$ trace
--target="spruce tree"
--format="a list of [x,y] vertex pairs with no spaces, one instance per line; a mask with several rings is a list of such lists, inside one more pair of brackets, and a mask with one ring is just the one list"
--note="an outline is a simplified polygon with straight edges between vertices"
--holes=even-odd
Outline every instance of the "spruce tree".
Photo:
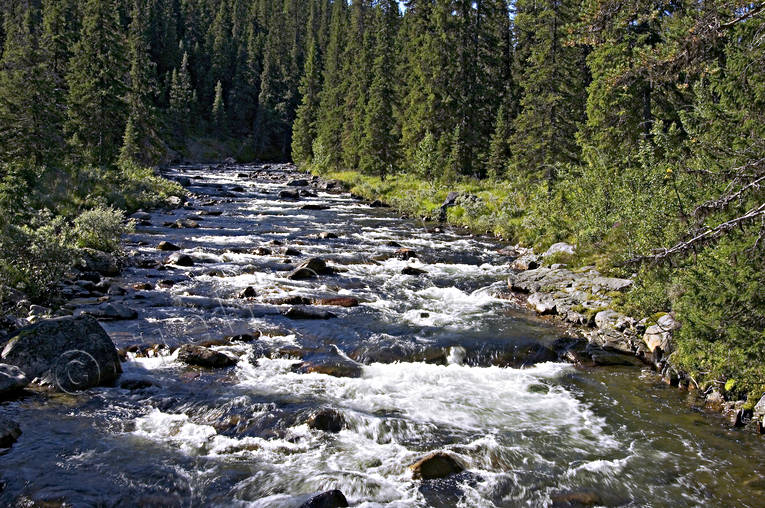
[[395,34],[398,28],[398,19],[399,15],[398,4],[395,0],[385,0],[379,8],[375,25],[376,43],[373,80],[366,109],[364,136],[362,141],[361,162],[362,171],[385,178],[386,175],[392,172],[397,163],[398,157],[397,140],[395,136],[395,123],[394,114],[395,92],[393,84],[393,70]]
[[126,99],[128,110],[128,120],[119,159],[126,162],[136,162],[149,165],[157,162],[161,156],[162,144],[157,133],[157,115],[155,105],[157,91],[155,65],[149,58],[148,25],[148,18],[140,0],[133,0],[132,19],[129,27],[128,48],[130,65],[128,89]]
[[0,63],[0,161],[17,160],[30,160],[35,164],[54,162],[62,153],[61,120],[61,96],[51,64],[50,55],[41,45],[38,30],[35,26],[35,19],[40,13],[23,2],[15,2],[6,13],[4,24],[6,38]]
[[319,105],[319,95],[321,88],[321,72],[317,44],[312,39],[309,49],[303,77],[301,81],[300,90],[302,101],[297,111],[297,117],[293,125],[292,146],[292,157],[294,162],[300,166],[311,162],[313,158],[313,143],[316,137],[316,127]]
[[486,172],[487,176],[493,179],[498,179],[503,177],[511,155],[509,144],[510,134],[510,119],[504,104],[502,104],[497,112],[497,116],[494,123],[494,131],[491,137],[489,148],[488,158],[486,164]]
[[194,93],[188,69],[188,54],[184,53],[180,67],[172,71],[170,94],[170,113],[173,123],[183,138],[187,135],[191,120],[190,116],[194,107]]
[[221,81],[218,81],[215,87],[215,94],[211,112],[212,124],[215,134],[220,138],[226,137],[228,133],[226,127],[226,115],[223,91],[223,86]]
[[99,165],[108,165],[114,162],[122,142],[127,114],[127,109],[124,99],[126,89],[124,78],[127,69],[123,34],[118,19],[118,12],[111,0],[86,0],[83,10],[82,28],[80,38],[74,49],[67,78],[68,88],[68,116],[66,127],[74,153],[74,157],[88,163]]

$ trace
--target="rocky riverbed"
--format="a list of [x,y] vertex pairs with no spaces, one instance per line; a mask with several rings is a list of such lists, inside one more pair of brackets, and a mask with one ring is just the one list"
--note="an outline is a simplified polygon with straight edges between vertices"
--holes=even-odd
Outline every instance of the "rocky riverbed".
[[189,200],[158,211],[136,213],[137,231],[126,239],[126,255],[116,258],[89,251],[62,290],[67,300],[57,311],[18,303],[28,314],[5,319],[25,328],[5,337],[0,364],[0,503],[5,505],[272,506],[405,506],[760,505],[765,496],[763,437],[723,425],[695,393],[670,389],[647,365],[662,365],[673,322],[643,323],[609,310],[610,298],[632,282],[546,264],[540,257],[434,224],[396,218],[379,203],[365,204],[343,192],[341,185],[300,174],[288,165],[178,167],[167,173],[190,190]]

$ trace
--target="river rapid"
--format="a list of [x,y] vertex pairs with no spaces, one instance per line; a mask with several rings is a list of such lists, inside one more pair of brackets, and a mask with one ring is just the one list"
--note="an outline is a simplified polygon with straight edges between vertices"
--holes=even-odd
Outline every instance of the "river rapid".
[[[503,246],[490,239],[397,217],[388,209],[370,207],[349,195],[287,185],[291,179],[305,178],[288,166],[178,167],[167,173],[187,184],[192,196],[187,207],[151,213],[126,240],[126,249],[141,257],[163,259],[171,253],[156,250],[160,240],[173,242],[195,261],[193,266],[129,267],[115,281],[129,289],[110,298],[138,311],[138,319],[102,322],[118,348],[132,348],[119,385],[73,394],[32,393],[0,406],[0,413],[19,422],[24,434],[0,460],[0,505],[135,506],[215,506],[298,507],[314,493],[340,488],[353,507],[463,506],[467,507],[580,506],[577,502],[608,506],[765,506],[765,439],[752,433],[725,428],[720,418],[697,409],[693,395],[661,385],[651,373],[635,367],[583,368],[556,362],[536,363],[528,348],[552,343],[566,332],[494,295],[505,286],[511,260],[497,252]],[[178,361],[177,345],[258,332],[260,338],[212,346],[237,360],[234,366],[220,370],[191,367]],[[294,319],[282,315],[289,305],[271,305],[267,301],[296,295],[310,298],[351,297],[361,302],[357,307],[310,306],[336,315],[328,320]],[[407,465],[434,450],[447,451],[466,465],[466,471],[441,480],[415,481]],[[306,356],[335,358],[356,369],[356,377],[338,377],[294,368]],[[289,280],[290,270],[312,255],[326,260],[337,272],[306,280]],[[346,421],[337,434],[309,428],[305,421],[323,407],[338,411]],[[180,219],[195,220],[200,227],[175,228],[165,225]],[[165,347],[146,355],[134,352],[154,343]],[[306,195],[294,200],[283,193],[304,189]],[[407,266],[425,271],[417,276],[401,274]],[[396,252],[403,247],[416,251],[413,259]],[[252,298],[239,297],[248,286],[255,290]],[[134,290],[132,285],[149,282],[150,289]]]

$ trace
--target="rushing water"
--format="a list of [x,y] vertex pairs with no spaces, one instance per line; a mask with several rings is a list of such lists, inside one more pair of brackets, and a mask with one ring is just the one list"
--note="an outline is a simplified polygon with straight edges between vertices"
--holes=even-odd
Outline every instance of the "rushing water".
[[[450,231],[429,231],[428,225],[395,217],[388,211],[364,206],[349,196],[323,193],[295,201],[277,197],[288,186],[279,167],[250,180],[237,175],[257,168],[239,167],[231,171],[181,167],[172,174],[191,178],[192,206],[166,213],[157,212],[128,239],[130,248],[155,257],[157,242],[169,239],[197,260],[192,268],[128,269],[120,280],[126,285],[170,279],[175,285],[150,291],[132,291],[117,299],[139,311],[139,320],[103,323],[118,347],[159,343],[169,346],[260,330],[265,333],[258,341],[215,347],[240,359],[235,367],[216,371],[185,367],[169,351],[156,357],[130,357],[122,379],[146,381],[144,389],[100,388],[76,395],[29,395],[0,406],[0,412],[20,422],[24,434],[8,453],[0,456],[1,505],[28,506],[35,502],[61,502],[77,506],[298,506],[314,493],[338,487],[354,506],[549,506],[565,502],[561,495],[582,494],[606,506],[765,506],[765,440],[748,432],[726,429],[718,418],[696,410],[688,394],[659,385],[651,375],[634,368],[580,369],[558,362],[521,366],[516,351],[527,344],[552,342],[563,332],[493,296],[510,269],[494,241]],[[294,372],[291,358],[268,353],[280,347],[326,351],[365,362],[360,378],[344,378]],[[353,296],[362,302],[358,308],[329,308],[339,317],[324,321],[296,321],[280,315],[286,307],[267,305],[263,300],[296,294],[307,296]],[[467,464],[467,471],[442,481],[413,481],[407,466],[432,450],[447,450]],[[320,256],[345,271],[307,281],[289,281],[286,269],[308,256]],[[309,429],[305,419],[318,408],[333,408],[343,413],[347,427],[336,435]],[[199,229],[169,229],[164,223],[191,216],[201,217]],[[398,245],[416,250],[418,259],[405,262],[391,256]],[[419,277],[400,274],[405,265],[428,271]],[[251,285],[258,298],[244,301],[236,296]],[[328,204],[328,210],[301,210],[304,204]],[[271,255],[245,252],[260,246],[273,250]],[[317,238],[324,231],[336,233],[337,239]],[[284,247],[299,249],[300,255],[284,255]]]

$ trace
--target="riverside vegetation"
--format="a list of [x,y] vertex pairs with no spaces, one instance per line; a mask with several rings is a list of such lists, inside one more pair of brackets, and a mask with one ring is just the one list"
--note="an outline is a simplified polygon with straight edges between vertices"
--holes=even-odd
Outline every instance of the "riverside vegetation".
[[657,313],[672,311],[683,325],[675,335],[674,364],[690,373],[707,390],[715,385],[731,399],[746,398],[751,407],[765,392],[765,314],[763,302],[765,208],[762,185],[765,174],[765,3],[734,0],[623,3],[612,0],[470,0],[406,0],[403,10],[395,0],[74,0],[11,0],[0,6],[0,207],[0,260],[5,306],[20,289],[36,304],[50,301],[52,284],[67,270],[73,248],[115,249],[124,227],[122,212],[161,205],[184,191],[146,169],[168,161],[233,157],[239,161],[292,158],[301,168],[346,181],[359,194],[390,203],[412,215],[435,217],[449,192],[458,192],[446,220],[540,249],[562,240],[577,244],[576,254],[554,259],[574,267],[594,264],[608,275],[635,276],[635,288],[616,302],[630,315],[656,319]]

